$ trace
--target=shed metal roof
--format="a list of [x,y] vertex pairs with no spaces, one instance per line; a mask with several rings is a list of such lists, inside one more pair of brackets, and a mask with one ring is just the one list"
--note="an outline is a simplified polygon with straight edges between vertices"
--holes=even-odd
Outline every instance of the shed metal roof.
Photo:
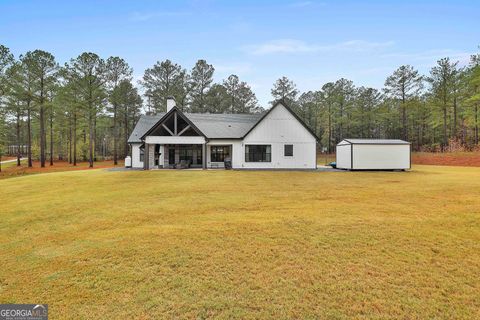
[[[261,118],[263,114],[220,114],[198,113],[185,113],[185,116],[208,138],[218,138],[235,139],[242,138]],[[137,123],[128,140],[129,143],[142,143],[141,139],[143,135],[163,117],[166,113],[161,113],[154,115],[142,115]]]
[[344,142],[352,144],[365,144],[392,145],[397,145],[410,144],[410,142],[398,139],[352,139],[348,138],[350,139],[345,139],[340,142],[339,144],[344,144]]

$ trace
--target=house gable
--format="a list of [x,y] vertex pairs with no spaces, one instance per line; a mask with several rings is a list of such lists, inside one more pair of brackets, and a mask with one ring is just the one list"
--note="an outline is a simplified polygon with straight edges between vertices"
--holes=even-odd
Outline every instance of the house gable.
[[147,136],[205,136],[193,123],[193,122],[189,120],[187,116],[181,112],[178,108],[174,107],[162,117],[141,137],[142,141]]
[[[277,101],[259,120],[243,137],[245,139],[251,132],[255,130],[256,127],[266,119],[272,119],[272,113],[274,114],[273,118],[277,118],[277,120],[282,120],[278,117],[283,117],[283,120],[290,120],[295,119],[303,128],[305,130],[317,141],[319,141],[319,139],[316,135],[305,123],[301,118],[297,116],[295,112],[283,101]],[[279,116],[279,111],[275,109],[281,109],[282,114],[283,115]],[[291,116],[286,115],[287,112]]]
[[266,139],[280,139],[285,138],[288,140],[295,140],[302,141],[309,136],[316,141],[320,140],[313,132],[284,102],[278,102],[268,110],[260,120],[245,134],[244,139],[250,140],[259,138]]
[[[317,139],[303,123],[283,104],[279,103],[272,108],[243,139],[241,153],[245,160],[242,164],[242,168],[294,168],[311,169],[316,168],[316,149]],[[268,160],[259,162],[255,161],[247,160],[247,145],[250,151],[252,145],[260,145],[266,147],[270,154]]]

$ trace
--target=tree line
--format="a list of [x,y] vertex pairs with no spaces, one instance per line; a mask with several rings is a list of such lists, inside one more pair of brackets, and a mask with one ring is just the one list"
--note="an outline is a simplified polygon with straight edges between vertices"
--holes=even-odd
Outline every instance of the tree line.
[[79,160],[89,161],[91,167],[96,157],[105,156],[106,143],[110,145],[116,163],[120,150],[124,153],[127,148],[126,139],[141,111],[142,100],[132,81],[132,70],[124,60],[118,57],[110,57],[106,60],[93,53],[84,53],[60,66],[51,53],[40,50],[30,51],[15,58],[5,46],[0,46],[0,96],[2,119],[0,126],[0,141],[2,146],[14,144],[18,147],[17,165],[20,165],[20,154],[21,146],[26,146],[28,167],[32,167],[32,159],[39,159],[41,167],[45,167],[47,160],[52,166],[54,159],[66,159],[75,166]]
[[323,85],[319,90],[300,93],[293,82],[285,77],[277,80],[271,92],[274,99],[282,99],[292,106],[298,114],[317,134],[321,140],[320,145],[325,151],[334,152],[336,143],[345,138],[395,138],[410,141],[414,150],[421,151],[445,151],[452,148],[470,150],[479,146],[480,76],[480,54],[471,56],[469,64],[461,69],[459,63],[447,57],[439,60],[427,75],[422,75],[410,65],[399,66],[386,80],[382,90],[362,86],[358,87],[351,81],[343,78]]
[[[115,164],[129,153],[127,139],[141,113],[152,114],[166,111],[166,98],[172,95],[183,112],[236,113],[264,112],[250,86],[233,74],[219,83],[213,81],[215,67],[204,60],[198,60],[190,71],[169,60],[159,61],[145,71],[141,80],[136,84],[133,80],[133,70],[124,59],[117,57],[103,58],[94,53],[86,52],[60,66],[51,53],[40,50],[29,51],[16,58],[6,46],[0,45],[0,158],[6,146],[17,146],[17,164],[20,165],[21,150],[26,149],[28,166],[32,166],[33,159],[38,159],[43,168],[48,161],[51,166],[56,159],[68,161],[74,165],[79,161],[88,161],[91,167],[97,159],[112,158]],[[355,86],[352,81],[343,78],[323,85],[316,91],[300,92],[292,81],[284,76],[275,82],[271,91],[274,101],[283,100],[305,121],[320,138],[319,144],[323,151],[334,152],[336,143],[345,138],[399,138],[412,142],[413,150],[443,151],[456,144],[470,150],[479,144],[480,79],[480,54],[472,56],[467,66],[459,68],[459,63],[448,58],[440,59],[427,75],[422,75],[410,65],[401,66],[386,79],[383,89]]]
[[146,108],[147,113],[153,113],[165,111],[167,97],[173,96],[182,111],[194,112],[225,113],[251,113],[264,111],[258,104],[258,101],[250,86],[245,82],[240,80],[238,76],[233,74],[220,83],[213,83],[213,76],[215,69],[213,65],[209,64],[204,60],[198,60],[190,72],[189,72],[181,66],[167,59],[161,62],[157,62],[153,67],[146,70],[140,84],[145,88]]
[[158,62],[146,70],[142,79],[139,83],[144,90],[143,98],[132,79],[133,70],[124,59],[117,57],[102,58],[95,53],[85,52],[61,66],[51,53],[40,50],[30,51],[21,55],[16,59],[6,46],[0,45],[0,155],[5,152],[6,147],[14,145],[17,152],[17,166],[20,164],[23,149],[27,150],[27,163],[31,168],[33,159],[39,159],[41,167],[45,167],[47,160],[51,166],[56,159],[67,160],[74,165],[79,161],[88,161],[91,168],[96,160],[111,157],[115,164],[129,153],[128,138],[142,112],[153,114],[166,111],[166,98],[173,96],[182,110],[186,112],[239,113],[259,112],[263,110],[258,104],[257,98],[248,84],[232,74],[221,83],[213,83],[214,66],[200,59],[189,72],[179,65],[168,60]]

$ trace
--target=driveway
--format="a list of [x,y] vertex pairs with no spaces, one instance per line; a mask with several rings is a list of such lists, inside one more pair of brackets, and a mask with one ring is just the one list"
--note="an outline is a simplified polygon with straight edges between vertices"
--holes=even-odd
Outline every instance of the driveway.
[[[0,164],[4,164],[14,162],[18,161],[16,160],[18,159],[14,159],[12,160],[8,160],[0,162]],[[21,161],[25,159],[26,158],[22,158],[20,159]]]

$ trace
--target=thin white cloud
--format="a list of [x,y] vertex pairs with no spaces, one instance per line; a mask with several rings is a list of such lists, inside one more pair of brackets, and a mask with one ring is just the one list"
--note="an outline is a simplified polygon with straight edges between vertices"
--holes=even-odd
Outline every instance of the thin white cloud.
[[246,50],[250,53],[256,55],[263,55],[281,53],[302,53],[314,51],[315,49],[313,46],[309,45],[302,41],[290,39],[283,39],[281,40],[274,40],[258,45],[254,45],[246,47]]
[[466,64],[470,61],[470,57],[472,53],[468,52],[451,50],[452,49],[437,49],[435,50],[430,50],[418,52],[408,53],[396,53],[384,54],[380,56],[383,58],[396,59],[400,59],[404,61],[419,62],[435,62],[443,58],[448,57],[454,61],[458,61],[462,65]]
[[287,6],[294,8],[301,8],[313,6],[325,6],[326,4],[325,2],[307,1],[298,1],[291,3]]
[[250,73],[252,70],[252,65],[248,63],[230,63],[226,64],[220,63],[213,63],[216,72],[223,74],[227,74],[229,75],[231,74],[242,75]]
[[340,43],[336,45],[330,46],[330,48],[326,47],[328,51],[328,49],[333,50],[340,49],[358,51],[367,51],[385,48],[393,46],[396,43],[393,41],[377,42],[373,42],[361,40],[350,40],[352,41],[348,41]]
[[372,42],[361,40],[352,40],[328,45],[310,44],[300,40],[290,39],[281,39],[279,40],[274,40],[266,42],[262,44],[248,46],[244,48],[248,53],[255,55],[284,54],[313,53],[311,52],[328,52],[351,51],[369,51],[392,46],[394,43],[393,41],[381,42]]
[[290,7],[306,7],[311,5],[314,3],[311,1],[302,1],[298,2],[295,2],[290,4]]
[[133,12],[130,16],[130,20],[132,21],[141,22],[150,20],[155,18],[166,17],[173,17],[190,15],[192,13],[188,12],[164,11],[161,11],[163,12],[150,12],[146,13],[138,12]]

